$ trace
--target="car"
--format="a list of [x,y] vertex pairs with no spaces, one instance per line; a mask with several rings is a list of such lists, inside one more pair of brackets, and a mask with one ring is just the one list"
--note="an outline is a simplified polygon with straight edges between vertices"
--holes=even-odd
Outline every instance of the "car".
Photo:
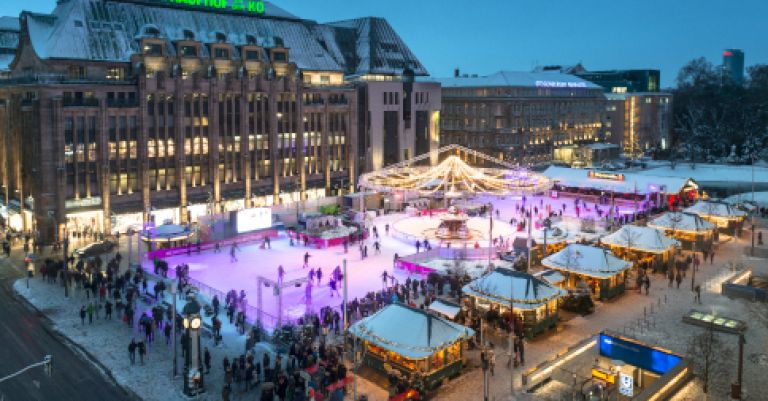
[[92,243],[80,248],[76,249],[73,253],[73,255],[79,258],[89,258],[94,257],[111,252],[115,248],[115,244],[113,242],[105,240],[106,241],[101,241]]

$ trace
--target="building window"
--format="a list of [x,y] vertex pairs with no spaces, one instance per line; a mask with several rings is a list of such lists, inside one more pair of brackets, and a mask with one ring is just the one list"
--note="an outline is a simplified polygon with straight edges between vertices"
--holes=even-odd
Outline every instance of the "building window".
[[653,98],[647,97],[649,98],[645,98],[645,103],[647,104],[651,104],[653,102]]
[[287,61],[286,53],[284,52],[273,52],[272,55],[273,61],[279,62],[283,62]]
[[182,46],[180,50],[180,53],[182,57],[197,57],[197,47],[195,46]]
[[612,92],[615,93],[627,93],[627,87],[612,87]]
[[246,53],[246,60],[249,61],[259,61],[260,59],[259,52],[256,50],[247,50]]
[[68,71],[69,80],[70,79],[74,79],[81,80],[86,78],[86,68],[83,66],[69,66]]
[[153,56],[161,56],[163,55],[162,46],[161,44],[155,43],[148,43],[144,45],[143,49],[143,53],[144,55]]
[[125,77],[125,69],[121,67],[111,67],[107,69],[106,78],[108,80],[122,81]]
[[320,78],[320,83],[323,84],[330,84],[330,76],[326,75],[321,75]]
[[229,54],[229,50],[225,48],[219,48],[221,47],[214,49],[214,57],[217,59],[228,59],[230,58]]

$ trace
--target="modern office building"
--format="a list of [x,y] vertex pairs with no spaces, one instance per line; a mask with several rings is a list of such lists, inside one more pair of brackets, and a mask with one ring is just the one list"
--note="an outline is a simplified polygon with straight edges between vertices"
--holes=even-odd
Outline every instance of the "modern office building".
[[601,86],[609,93],[627,93],[650,92],[658,92],[660,89],[660,70],[646,69],[637,69],[633,70],[583,71],[574,73],[574,75]]
[[502,71],[488,76],[457,76],[438,80],[442,86],[441,143],[463,145],[512,162],[531,164],[551,161],[555,147],[584,143],[593,143],[601,140],[606,110],[606,101],[602,87],[573,75],[556,72],[522,72]]
[[723,51],[723,62],[722,66],[724,79],[728,79],[732,83],[738,85],[743,84],[744,78],[744,52],[739,49],[727,49]]
[[[254,1],[229,2],[225,8],[157,0],[59,0],[51,14],[23,12],[18,19],[0,19],[0,68],[6,76],[0,83],[0,181],[3,203],[9,206],[9,220],[16,228],[36,231],[44,243],[56,240],[67,230],[89,228],[107,232],[147,221],[187,223],[206,213],[320,197],[339,189],[353,189],[366,156],[386,162],[398,160],[425,147],[417,138],[419,130],[436,146],[439,99],[432,88],[423,89],[410,78],[427,72],[385,20],[370,17],[321,25],[295,16],[267,2],[261,11]],[[397,134],[398,154],[376,156],[393,146],[386,139]],[[369,115],[367,108],[380,101],[384,121],[375,121],[379,109]],[[390,121],[389,111],[396,113],[397,122]],[[431,106],[417,102],[427,96]],[[14,34],[19,48],[13,50]]]

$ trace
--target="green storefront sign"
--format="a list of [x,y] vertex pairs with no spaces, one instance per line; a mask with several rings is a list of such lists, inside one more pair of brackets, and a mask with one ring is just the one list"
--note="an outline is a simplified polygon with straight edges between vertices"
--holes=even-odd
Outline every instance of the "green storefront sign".
[[222,10],[228,10],[259,14],[264,14],[265,10],[264,2],[260,0],[168,0],[169,3],[194,7],[201,7]]

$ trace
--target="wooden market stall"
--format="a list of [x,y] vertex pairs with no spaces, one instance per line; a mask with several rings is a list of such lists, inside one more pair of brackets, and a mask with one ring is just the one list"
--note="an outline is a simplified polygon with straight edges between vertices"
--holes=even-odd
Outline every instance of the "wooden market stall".
[[715,224],[695,214],[682,212],[668,212],[648,222],[648,227],[654,228],[663,231],[666,235],[679,241],[683,249],[703,251],[711,249],[715,235],[716,228]]
[[491,272],[469,283],[463,287],[463,293],[471,308],[496,311],[498,316],[509,316],[511,307],[517,320],[522,321],[526,337],[531,338],[556,325],[558,318],[558,299],[565,295],[564,291],[530,274],[505,268],[497,268]]
[[626,285],[627,271],[632,267],[632,263],[614,256],[609,250],[593,246],[578,244],[570,244],[562,250],[542,260],[542,264],[547,268],[564,273],[565,277],[563,288],[573,291],[582,288],[586,285],[590,289],[591,295],[602,300],[613,298],[624,292]]
[[389,374],[393,369],[408,377],[422,377],[428,389],[436,387],[445,379],[459,376],[465,364],[465,355],[468,340],[475,335],[473,330],[422,310],[395,302],[372,315],[351,325],[348,332],[363,343],[364,351],[362,364],[382,373]]
[[634,262],[634,267],[641,269],[651,269],[655,272],[666,272],[674,263],[674,255],[680,244],[677,240],[668,237],[655,228],[632,225],[624,225],[617,231],[601,238],[600,242],[605,246],[610,248],[617,257]]
[[716,225],[720,233],[731,235],[738,235],[742,228],[746,217],[746,212],[742,211],[727,203],[708,200],[701,200],[692,206],[684,209],[684,212],[695,214],[706,220],[711,222]]

